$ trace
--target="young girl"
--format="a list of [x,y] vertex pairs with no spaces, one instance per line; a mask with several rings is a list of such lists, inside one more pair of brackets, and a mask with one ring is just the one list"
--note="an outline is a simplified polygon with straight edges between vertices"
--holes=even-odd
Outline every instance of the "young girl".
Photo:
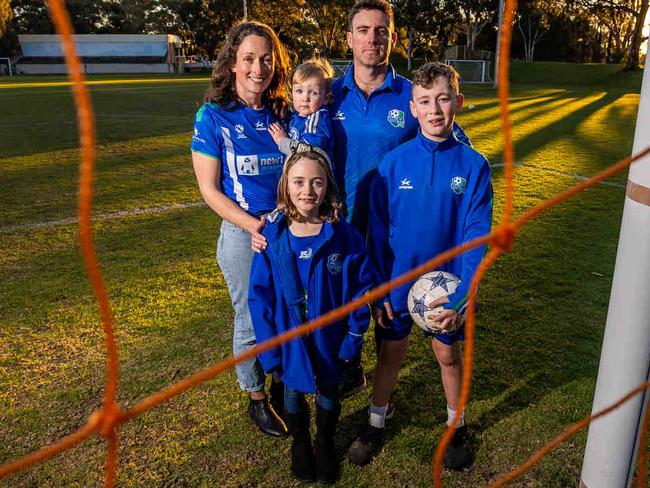
[[291,143],[304,142],[323,149],[332,162],[334,154],[334,139],[331,121],[327,105],[333,101],[331,87],[334,71],[330,63],[325,58],[312,58],[295,68],[292,80],[292,97],[294,112],[290,120],[288,136],[279,123],[270,124],[269,130],[280,151],[287,155],[291,152]]
[[[258,343],[296,327],[364,294],[372,285],[372,273],[364,241],[356,230],[339,216],[340,205],[328,158],[322,150],[300,143],[285,164],[278,188],[278,208],[270,215],[263,231],[268,245],[264,252],[254,255],[249,291],[249,304]],[[358,357],[369,322],[369,310],[363,306],[344,319],[260,355],[259,359],[265,371],[280,376],[285,385],[285,409],[288,428],[293,440],[291,451],[292,473],[299,481],[332,483],[337,479],[339,467],[333,440],[340,411],[338,392],[342,362]],[[309,432],[310,416],[304,393],[316,393],[316,437],[313,451]]]

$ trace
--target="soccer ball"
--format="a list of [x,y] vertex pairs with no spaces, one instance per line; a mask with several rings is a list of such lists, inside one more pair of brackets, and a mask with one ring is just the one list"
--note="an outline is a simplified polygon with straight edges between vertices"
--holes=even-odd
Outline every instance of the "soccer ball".
[[451,273],[443,271],[434,271],[422,275],[412,286],[408,294],[408,310],[413,320],[419,327],[428,332],[440,333],[443,330],[433,325],[436,315],[442,312],[443,306],[433,308],[429,308],[430,303],[440,298],[448,295],[454,293],[460,281],[458,277]]

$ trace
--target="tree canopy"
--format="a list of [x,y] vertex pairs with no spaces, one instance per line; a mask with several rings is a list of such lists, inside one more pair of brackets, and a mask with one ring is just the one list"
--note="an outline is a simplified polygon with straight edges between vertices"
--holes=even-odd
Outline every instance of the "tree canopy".
[[[265,22],[273,27],[297,61],[318,52],[332,58],[346,56],[345,32],[347,28],[347,13],[355,0],[65,0],[76,33],[164,33],[180,35],[186,43],[189,53],[213,58],[230,27],[247,13],[248,18]],[[641,45],[644,41],[642,29],[648,10],[648,0],[520,0],[514,28],[512,55],[527,60],[551,60],[581,62],[625,63],[628,69],[638,69]],[[393,0],[398,38],[397,51],[410,61],[414,57],[425,59],[442,59],[450,46],[461,46],[454,55],[468,58],[488,56],[495,49],[499,0]],[[0,50],[6,55],[17,54],[17,33],[54,33],[44,0],[0,0]]]

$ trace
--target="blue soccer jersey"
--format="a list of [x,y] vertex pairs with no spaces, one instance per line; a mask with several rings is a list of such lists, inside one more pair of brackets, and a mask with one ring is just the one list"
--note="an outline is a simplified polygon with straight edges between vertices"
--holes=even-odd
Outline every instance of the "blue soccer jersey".
[[277,185],[282,172],[284,156],[278,149],[268,130],[270,124],[277,121],[267,106],[260,110],[256,110],[239,103],[231,112],[213,103],[206,103],[196,113],[191,151],[221,160],[220,187],[224,194],[234,201],[243,209],[252,215],[259,216],[272,210],[276,206]]
[[322,108],[307,117],[294,112],[289,125],[289,133],[288,135],[290,139],[308,143],[324,150],[328,155],[331,161],[334,162],[334,137],[328,108]]
[[[331,107],[332,124],[336,140],[335,149],[335,171],[347,208],[347,219],[365,235],[367,224],[369,190],[374,173],[386,154],[399,145],[415,137],[419,127],[418,121],[411,113],[409,105],[412,93],[412,82],[397,74],[390,64],[388,72],[383,84],[367,97],[357,86],[354,80],[353,65],[348,69],[345,75],[334,82],[332,88],[335,100]],[[468,145],[472,145],[461,127],[454,123],[453,131],[457,139]]]

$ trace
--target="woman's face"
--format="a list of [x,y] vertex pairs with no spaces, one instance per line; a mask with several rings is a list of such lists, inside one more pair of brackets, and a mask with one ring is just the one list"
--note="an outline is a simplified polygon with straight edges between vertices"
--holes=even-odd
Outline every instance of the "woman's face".
[[257,104],[261,103],[262,95],[269,86],[272,80],[274,73],[274,58],[271,43],[267,38],[253,34],[251,34],[244,38],[237,50],[235,63],[231,68],[235,75],[235,86],[238,97],[248,104],[252,103]]

